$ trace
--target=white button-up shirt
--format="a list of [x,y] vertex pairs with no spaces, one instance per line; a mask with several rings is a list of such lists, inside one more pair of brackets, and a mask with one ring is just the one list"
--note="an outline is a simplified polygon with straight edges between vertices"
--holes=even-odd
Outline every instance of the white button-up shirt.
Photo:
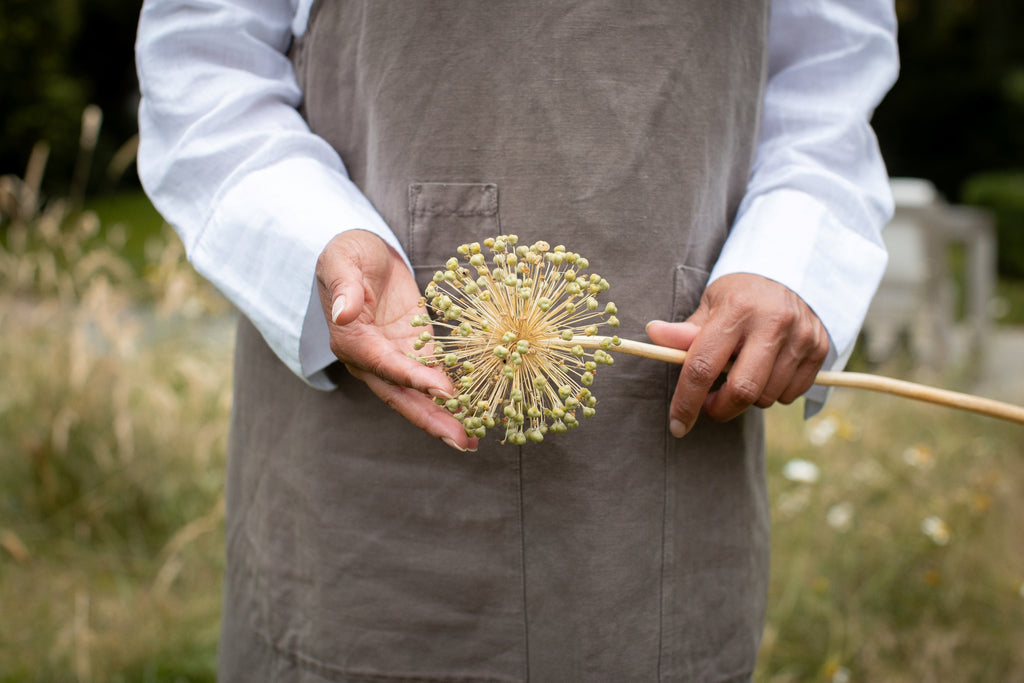
[[[156,208],[178,232],[196,269],[213,283],[254,323],[277,355],[291,370],[317,388],[331,388],[322,370],[334,360],[314,281],[314,268],[320,252],[334,235],[349,229],[370,230],[402,254],[398,239],[347,175],[342,159],[326,142],[312,133],[296,109],[302,97],[286,52],[293,38],[305,32],[312,0],[146,0],[138,27],[137,61],[141,85],[139,175]],[[826,368],[841,369],[852,350],[869,303],[884,270],[886,258],[880,234],[893,209],[886,173],[869,120],[874,108],[894,82],[898,69],[895,14],[890,0],[772,0],[769,31],[769,68],[759,143],[746,194],[710,281],[737,271],[758,274],[787,285],[815,311],[829,333],[832,349]]]

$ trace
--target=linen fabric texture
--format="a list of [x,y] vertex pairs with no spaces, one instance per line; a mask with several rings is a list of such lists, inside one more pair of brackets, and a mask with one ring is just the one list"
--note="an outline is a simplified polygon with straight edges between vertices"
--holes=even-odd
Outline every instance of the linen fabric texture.
[[[704,420],[682,441],[668,435],[667,409],[679,368],[621,355],[595,379],[598,415],[573,432],[520,448],[484,438],[477,453],[457,453],[407,423],[337,365],[330,369],[334,392],[315,391],[281,363],[256,329],[244,319],[239,328],[227,493],[227,566],[220,668],[221,680],[324,681],[748,681],[754,667],[765,611],[769,534],[761,413],[756,409],[725,425]],[[682,321],[694,310],[742,200],[755,153],[765,76],[767,3],[725,0],[714,3],[322,2],[315,4],[307,33],[291,49],[308,122],[344,159],[349,175],[396,234],[422,286],[461,243],[513,232],[527,245],[540,238],[582,253],[610,283],[624,329],[640,329],[652,318]]]

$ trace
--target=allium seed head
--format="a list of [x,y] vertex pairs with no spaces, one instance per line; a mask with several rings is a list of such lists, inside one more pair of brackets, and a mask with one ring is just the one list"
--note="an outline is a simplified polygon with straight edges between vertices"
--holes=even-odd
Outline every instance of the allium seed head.
[[[542,441],[546,433],[563,433],[578,426],[577,410],[586,418],[595,414],[596,399],[588,388],[593,382],[599,365],[611,365],[611,356],[605,352],[615,343],[602,338],[599,349],[592,340],[580,341],[597,334],[599,325],[618,324],[614,303],[598,304],[597,297],[609,287],[606,279],[590,271],[587,259],[559,245],[553,248],[543,240],[530,245],[520,244],[517,235],[503,235],[460,246],[426,288],[426,305],[434,320],[422,315],[412,319],[413,326],[433,325],[436,337],[424,332],[417,341],[419,350],[432,340],[434,352],[419,359],[446,372],[459,392],[459,396],[442,404],[462,423],[468,435],[482,437],[488,428],[504,427],[506,441],[517,445]],[[488,267],[483,251],[489,251],[493,268]]]

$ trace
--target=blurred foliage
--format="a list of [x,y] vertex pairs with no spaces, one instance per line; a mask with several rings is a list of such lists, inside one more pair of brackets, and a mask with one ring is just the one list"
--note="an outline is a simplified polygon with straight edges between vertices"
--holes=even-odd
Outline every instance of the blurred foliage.
[[766,412],[768,439],[767,467],[773,519],[772,575],[767,626],[755,680],[769,683],[878,681],[1024,681],[1024,653],[1018,645],[1024,637],[1024,546],[1020,542],[1019,522],[1024,511],[1024,475],[1020,426],[879,394],[838,390],[825,413],[804,423],[802,406],[777,406]]
[[[39,140],[49,141],[52,151],[45,189],[53,193],[65,193],[76,160],[82,110],[92,102],[104,111],[104,123],[95,160],[105,168],[118,149],[136,133],[137,84],[134,67],[133,46],[141,0],[3,0],[0,4],[0,132],[0,174],[21,173],[32,146]],[[117,179],[95,178],[96,187],[104,190]],[[133,174],[124,178],[134,183]]]
[[963,182],[982,171],[1024,170],[1024,42],[1019,35],[1024,22],[1024,4],[1016,0],[897,0],[901,70],[899,80],[877,110],[873,122],[892,175],[929,178],[950,201],[960,201]]
[[129,223],[101,223],[97,214],[60,198],[41,201],[38,185],[13,175],[0,178],[0,297],[0,367],[5,368],[0,390],[0,602],[7,618],[0,621],[0,681],[213,681],[223,563],[223,480],[230,392],[231,318],[224,300],[188,266],[181,243],[166,226],[146,235],[140,263],[131,263],[123,254],[135,231]]
[[968,180],[964,187],[963,200],[968,203],[987,207],[993,211],[996,219],[998,234],[998,265],[1001,274],[1018,279],[1024,279],[1024,170],[1019,172],[989,173],[980,174]]

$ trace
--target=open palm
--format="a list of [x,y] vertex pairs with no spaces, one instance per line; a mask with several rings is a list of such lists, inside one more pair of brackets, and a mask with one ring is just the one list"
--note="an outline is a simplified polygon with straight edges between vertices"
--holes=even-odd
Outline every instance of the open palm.
[[426,311],[420,306],[421,295],[411,273],[399,255],[376,236],[366,231],[354,230],[337,235],[322,252],[317,265],[317,281],[321,301],[330,332],[330,348],[353,376],[365,382],[376,395],[414,424],[453,447],[463,450],[475,449],[477,440],[468,437],[463,428],[447,411],[432,400],[434,396],[450,397],[454,387],[440,370],[426,367],[407,356],[420,330],[411,326],[411,318]]

